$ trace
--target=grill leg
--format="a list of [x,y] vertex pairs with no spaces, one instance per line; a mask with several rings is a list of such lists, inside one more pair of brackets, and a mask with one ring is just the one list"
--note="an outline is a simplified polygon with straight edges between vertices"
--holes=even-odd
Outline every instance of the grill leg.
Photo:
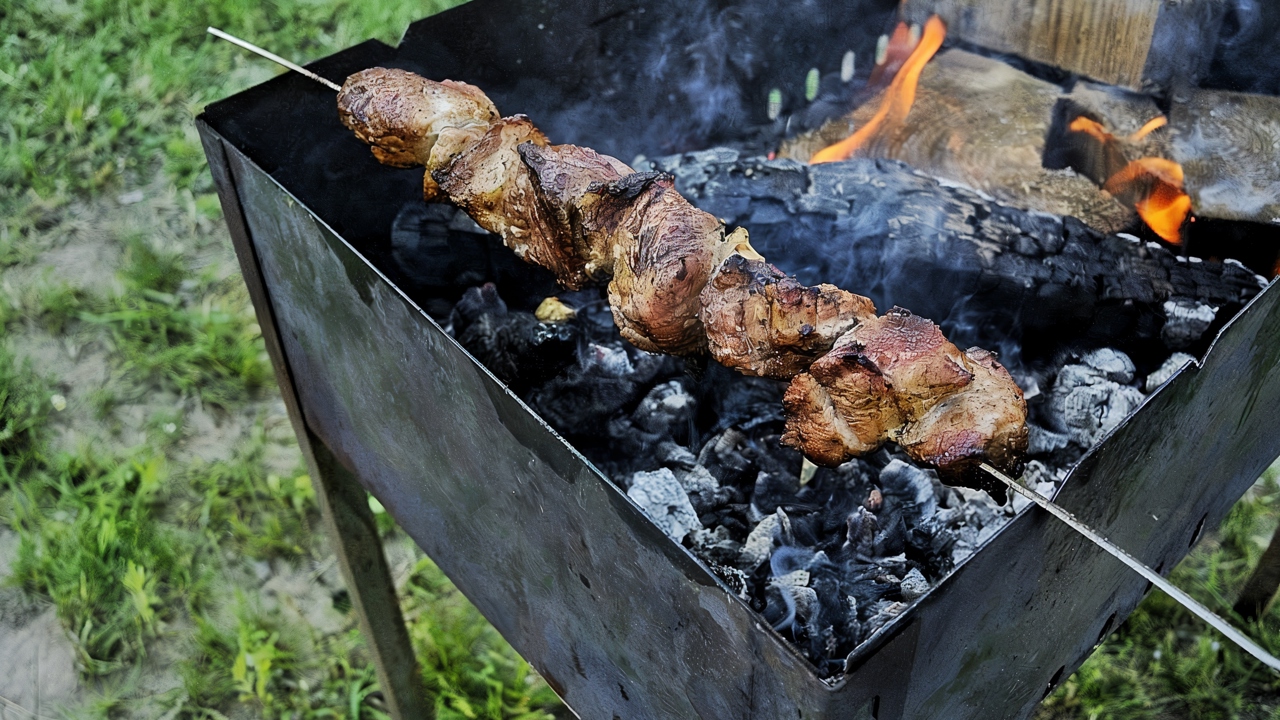
[[394,720],[424,720],[434,716],[411,644],[365,492],[354,475],[338,462],[329,449],[309,428],[302,411],[251,236],[244,217],[224,141],[199,119],[197,123],[246,286],[250,295],[289,417],[317,488],[317,495],[325,524],[355,611],[375,662],[380,688]]
[[1280,587],[1280,528],[1277,528],[1268,547],[1264,552],[1257,567],[1245,585],[1233,609],[1246,619],[1253,620],[1261,616]]
[[323,442],[307,430],[307,439],[314,461],[311,469],[318,483],[317,492],[325,524],[363,633],[369,644],[375,661],[379,684],[392,716],[397,720],[413,720],[432,717],[431,707],[427,700],[423,679],[407,633],[394,585],[365,491],[353,474],[341,465]]

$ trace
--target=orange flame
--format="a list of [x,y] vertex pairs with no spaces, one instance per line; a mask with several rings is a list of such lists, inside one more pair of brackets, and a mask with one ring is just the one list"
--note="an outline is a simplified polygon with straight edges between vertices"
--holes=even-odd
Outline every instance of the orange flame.
[[810,160],[811,164],[845,160],[862,148],[885,127],[893,127],[905,121],[914,102],[920,75],[925,65],[940,49],[946,34],[945,24],[935,15],[926,22],[920,41],[888,87],[877,111],[870,121],[847,138],[814,154]]
[[912,42],[910,28],[906,22],[899,22],[888,40],[884,57],[874,68],[868,80],[868,88],[879,88],[887,84],[886,76],[891,79],[908,59],[916,44]]
[[1114,136],[1106,131],[1105,127],[1099,123],[1085,116],[1082,115],[1075,118],[1068,127],[1070,131],[1082,132],[1088,134],[1104,144],[1114,140]]
[[1181,228],[1191,210],[1191,199],[1183,190],[1184,176],[1182,167],[1176,162],[1161,158],[1145,157],[1134,161],[1108,179],[1104,189],[1121,199],[1131,203],[1144,221],[1158,236],[1173,244],[1181,244]]
[[1161,115],[1149,121],[1141,128],[1133,134],[1129,136],[1128,141],[1132,143],[1137,143],[1143,139],[1152,132],[1160,128],[1165,127],[1168,123],[1167,117]]

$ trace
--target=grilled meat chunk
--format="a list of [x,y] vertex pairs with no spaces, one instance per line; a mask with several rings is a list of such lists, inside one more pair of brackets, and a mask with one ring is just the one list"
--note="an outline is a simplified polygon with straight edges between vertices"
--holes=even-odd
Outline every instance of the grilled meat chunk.
[[771,265],[748,246],[738,248],[719,266],[702,292],[700,317],[706,330],[710,351],[717,361],[744,374],[787,380],[808,368],[815,359],[829,351],[837,339],[852,328],[875,317],[875,308],[870,300],[827,284],[808,288]]
[[372,68],[354,74],[347,78],[337,98],[340,119],[358,138],[371,146],[372,153],[381,163],[397,167],[411,167],[428,164],[432,150],[441,132],[448,129],[485,128],[500,117],[491,100],[478,88],[466,83],[447,80],[436,82],[402,69]]
[[583,261],[582,274],[595,281],[608,279],[613,273],[614,257],[611,229],[592,224],[590,207],[600,197],[590,191],[592,187],[617,181],[633,171],[615,158],[597,153],[593,150],[572,145],[546,146],[525,144],[518,147],[521,157],[533,174],[535,190],[547,217],[555,223],[556,231],[572,241],[575,255]]
[[963,353],[945,338],[935,324],[896,307],[886,315],[860,325],[840,338],[833,349],[792,380],[784,399],[788,426],[782,442],[801,450],[817,464],[835,465],[871,451],[890,440],[898,442],[912,458],[935,467],[952,481],[963,481],[984,458],[1003,469],[1016,470],[1027,441],[1026,406],[1020,390],[992,354],[976,349]]
[[724,226],[718,219],[694,207],[674,189],[674,178],[662,173],[634,173],[615,182],[592,188],[591,227],[611,233],[614,256],[613,278],[607,290],[615,321],[623,337],[643,350],[683,356],[703,349],[707,340],[699,317],[701,307],[700,294],[707,281],[718,255],[725,250]]

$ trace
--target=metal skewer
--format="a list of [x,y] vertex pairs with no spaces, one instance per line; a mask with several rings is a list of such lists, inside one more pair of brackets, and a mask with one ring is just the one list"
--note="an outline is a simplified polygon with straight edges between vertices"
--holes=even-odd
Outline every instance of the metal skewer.
[[1178,588],[1163,577],[1121,548],[1076,519],[1072,514],[1041,495],[1025,487],[984,462],[980,467],[1016,492],[1042,508],[1146,579],[1258,660],[1280,673],[1280,660],[1273,656],[1222,618]]
[[297,72],[330,88],[335,91],[341,91],[341,86],[315,73],[260,47],[213,27],[208,27],[206,32],[218,37],[273,61],[289,69]]
[[[1041,507],[1146,579],[1258,660],[1280,673],[1280,661],[1227,622],[1121,548],[1100,535],[1059,506],[1035,492],[1023,486],[984,462],[980,467],[1019,494]],[[341,91],[341,86],[271,52],[213,27],[206,29],[211,34],[264,57],[337,91]]]

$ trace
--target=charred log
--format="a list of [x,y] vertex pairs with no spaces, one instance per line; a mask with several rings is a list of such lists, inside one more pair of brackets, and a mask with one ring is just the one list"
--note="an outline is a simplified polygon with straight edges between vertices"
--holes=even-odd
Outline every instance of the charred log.
[[[945,186],[897,161],[864,159],[808,167],[794,161],[742,158],[728,149],[661,158],[654,165],[675,175],[679,189],[699,207],[750,231],[754,246],[804,283],[827,282],[864,291],[880,307],[905,306],[925,317],[938,318],[950,338],[961,346],[1000,347],[1005,338],[1021,342],[1024,354],[1048,354],[1074,342],[1088,347],[1114,346],[1143,358],[1161,343],[1149,343],[1167,333],[1181,349],[1187,347],[1185,323],[1165,334],[1169,307],[1214,309],[1214,317],[1226,317],[1260,290],[1265,281],[1238,263],[1189,260],[1129,235],[1104,235],[1075,220],[1010,208],[970,189]],[[1200,327],[1200,343],[1213,323]]]

